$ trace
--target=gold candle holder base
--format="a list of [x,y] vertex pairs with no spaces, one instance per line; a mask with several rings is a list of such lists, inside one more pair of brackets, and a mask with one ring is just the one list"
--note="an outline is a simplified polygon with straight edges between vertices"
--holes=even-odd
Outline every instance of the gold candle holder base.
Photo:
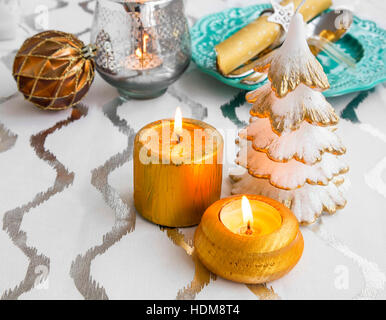
[[206,210],[196,231],[194,240],[196,252],[200,260],[211,272],[232,281],[249,284],[258,284],[275,280],[285,275],[294,267],[302,256],[304,245],[303,238],[296,218],[291,211],[279,202],[262,196],[252,195],[247,195],[248,200],[257,200],[265,203],[277,210],[282,219],[281,227],[269,234],[252,236],[233,233],[221,222],[220,217],[221,210],[227,205],[233,201],[242,199],[240,194],[216,202]]

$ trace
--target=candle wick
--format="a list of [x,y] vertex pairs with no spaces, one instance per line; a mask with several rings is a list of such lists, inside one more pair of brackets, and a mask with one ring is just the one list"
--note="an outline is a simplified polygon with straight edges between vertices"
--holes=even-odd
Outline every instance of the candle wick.
[[182,135],[180,135],[176,132],[174,130],[171,138],[171,141],[176,144],[180,144],[182,139],[181,136]]
[[245,235],[252,235],[253,233],[252,229],[251,228],[250,221],[248,221],[247,225],[247,229],[245,233],[247,234]]

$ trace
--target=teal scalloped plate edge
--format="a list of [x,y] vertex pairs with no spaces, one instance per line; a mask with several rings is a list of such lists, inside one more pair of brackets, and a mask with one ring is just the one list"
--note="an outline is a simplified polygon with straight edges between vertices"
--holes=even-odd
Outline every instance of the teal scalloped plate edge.
[[[361,19],[355,16],[353,24],[349,31],[337,44],[343,50],[357,60],[356,69],[350,69],[335,63],[322,53],[317,56],[323,66],[330,82],[330,89],[323,92],[326,97],[337,96],[353,92],[367,90],[382,82],[386,81],[386,31],[378,27],[374,22]],[[214,14],[208,15],[201,19],[191,28],[192,46],[192,59],[201,70],[230,86],[249,91],[254,90],[262,86],[265,82],[254,85],[241,84],[238,80],[225,78],[216,69],[216,55],[214,47],[258,17],[261,11],[271,7],[269,4],[260,4],[241,8],[233,8]]]

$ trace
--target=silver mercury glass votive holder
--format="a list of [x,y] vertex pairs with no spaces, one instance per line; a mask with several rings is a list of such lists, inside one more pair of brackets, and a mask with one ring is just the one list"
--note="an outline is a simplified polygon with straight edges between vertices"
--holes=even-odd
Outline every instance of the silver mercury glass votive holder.
[[97,70],[104,80],[118,89],[120,95],[126,98],[144,99],[157,97],[163,94],[171,84],[179,78],[189,65],[191,57],[191,46],[190,35],[187,20],[184,14],[184,5],[183,0],[97,0],[91,34],[91,42],[98,48],[95,60]]

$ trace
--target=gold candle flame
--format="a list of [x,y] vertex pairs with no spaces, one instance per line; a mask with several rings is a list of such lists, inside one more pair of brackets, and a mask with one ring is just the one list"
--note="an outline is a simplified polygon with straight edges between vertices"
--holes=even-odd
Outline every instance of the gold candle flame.
[[251,206],[247,197],[243,195],[242,200],[242,208],[243,220],[245,224],[245,225],[250,226],[251,223],[253,223],[253,216]]

